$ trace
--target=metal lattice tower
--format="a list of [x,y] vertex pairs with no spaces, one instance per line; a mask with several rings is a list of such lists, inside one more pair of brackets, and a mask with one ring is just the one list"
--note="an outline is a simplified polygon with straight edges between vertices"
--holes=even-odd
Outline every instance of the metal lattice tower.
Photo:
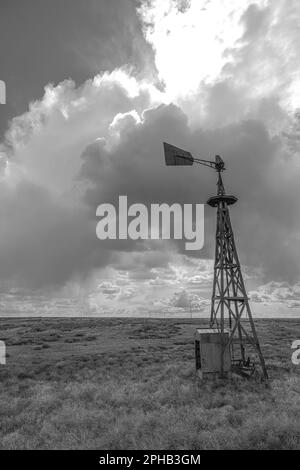
[[[238,201],[235,196],[226,194],[223,183],[221,174],[225,169],[224,163],[220,156],[216,156],[214,161],[205,160],[193,157],[191,153],[169,144],[164,143],[165,160],[167,165],[178,166],[192,165],[196,163],[215,169],[218,174],[217,195],[209,198],[207,204],[217,209],[216,239],[213,288],[211,306],[210,326],[220,333],[222,343],[221,352],[221,375],[223,371],[224,362],[223,357],[229,348],[232,361],[232,369],[243,375],[249,375],[256,369],[253,360],[253,353],[258,357],[264,378],[268,378],[267,370],[258,339],[244,283],[234,238],[228,207]],[[252,354],[248,356],[248,348],[251,349]]]
[[268,378],[267,371],[257,335],[244,283],[234,238],[228,206],[237,202],[237,197],[230,195],[226,195],[221,175],[224,167],[220,166],[218,170],[218,195],[210,198],[206,203],[217,209],[216,240],[214,270],[213,289],[211,303],[211,308],[210,327],[219,329],[222,338],[226,327],[229,331],[229,339],[222,346],[222,357],[226,348],[231,348],[232,367],[238,371],[246,373],[254,368],[250,356],[246,355],[248,345],[257,354],[262,370],[264,377]]

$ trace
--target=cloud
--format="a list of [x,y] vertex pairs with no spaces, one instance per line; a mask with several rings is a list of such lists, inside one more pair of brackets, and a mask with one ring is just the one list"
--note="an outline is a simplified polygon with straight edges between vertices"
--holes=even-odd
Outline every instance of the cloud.
[[45,84],[49,83],[58,84],[66,78],[71,77],[76,84],[84,83],[88,78],[106,70],[110,72],[118,68],[126,66],[138,77],[152,76],[155,81],[154,55],[150,45],[145,41],[136,11],[136,0],[113,0],[107,1],[89,0],[87,5],[80,0],[53,0],[46,6],[41,2],[6,2],[1,11],[0,23],[1,35],[0,51],[1,61],[1,79],[7,81],[9,97],[6,106],[1,108],[0,119],[0,134],[1,138],[7,126],[7,120],[18,114],[23,113],[28,107],[29,102],[42,96]]
[[155,102],[155,95],[159,97],[159,92],[152,86],[144,82],[139,82],[122,70],[116,70],[111,73],[105,73],[96,76],[77,88],[72,80],[67,80],[56,86],[50,85],[46,86],[43,99],[30,104],[29,111],[13,119],[5,136],[5,141],[0,148],[3,153],[8,155],[11,165],[18,165],[18,170],[26,174],[33,180],[51,189],[65,192],[74,184],[74,179],[81,166],[80,155],[87,145],[98,137],[108,137],[109,127],[119,113],[126,113],[134,109],[138,112],[142,112],[150,103]]
[[99,251],[94,235],[94,228],[90,221],[87,209],[81,204],[74,205],[50,193],[42,187],[27,181],[21,181],[12,188],[2,182],[0,191],[2,203],[0,209],[0,218],[6,222],[0,227],[0,279],[6,281],[11,280],[20,284],[33,288],[52,286],[61,286],[73,276],[87,276],[93,265],[107,262],[109,253]]
[[1,147],[2,172],[0,189],[2,202],[0,212],[5,224],[1,224],[0,257],[0,279],[6,282],[11,281],[33,288],[50,287],[60,287],[74,277],[87,277],[93,269],[107,264],[112,250],[102,249],[95,235],[95,209],[91,218],[90,208],[82,200],[82,193],[86,190],[75,181],[82,164],[80,155],[89,142],[101,136],[108,136],[115,140],[116,117],[120,111],[127,113],[133,108],[140,112],[151,102],[156,103],[152,95],[153,87],[142,82],[138,82],[123,71],[116,71],[111,74],[105,73],[87,81],[83,86],[76,88],[72,81],[65,81],[56,87],[50,86],[46,87],[44,98],[31,104],[28,112],[13,119]]
[[[128,268],[133,276],[153,278],[146,266],[156,267],[169,263],[177,252],[185,253],[183,243],[116,241],[101,242],[95,238],[96,208],[102,202],[117,203],[120,194],[128,195],[128,204],[139,202],[148,205],[157,202],[203,203],[213,191],[214,174],[206,169],[196,171],[192,168],[179,169],[165,167],[162,152],[162,141],[166,140],[203,155],[213,155],[221,151],[229,170],[225,177],[225,185],[239,195],[241,202],[232,211],[238,223],[237,228],[244,261],[249,265],[262,265],[271,276],[293,278],[299,274],[299,260],[295,257],[296,247],[288,240],[298,232],[298,206],[290,188],[298,189],[298,173],[292,163],[285,161],[278,138],[270,136],[262,122],[251,120],[214,129],[190,128],[187,117],[178,106],[154,103],[160,95],[151,86],[137,81],[122,71],[93,79],[77,90],[70,81],[47,90],[43,102],[33,104],[30,112],[12,122],[4,148],[10,156],[4,178],[2,211],[8,222],[4,230],[1,269],[2,278],[16,275],[30,285],[62,284],[77,275],[87,276],[89,271],[112,263],[121,266],[127,253],[133,252]],[[212,236],[215,212],[206,208],[206,233],[205,248],[195,256],[211,257],[214,241]],[[53,135],[60,136],[59,144],[50,145]],[[278,171],[281,175],[282,188],[279,193],[277,185]],[[95,141],[85,147],[93,135]],[[23,230],[25,213],[28,222]],[[279,251],[277,245],[284,240]]]
[[300,283],[298,282],[292,285],[286,282],[276,282],[272,281],[268,283],[259,287],[257,290],[251,291],[249,293],[251,301],[258,303],[270,304],[279,303],[283,304],[289,308],[300,308]]
[[119,293],[120,291],[120,287],[110,282],[103,282],[98,285],[98,287],[99,291],[106,295],[113,296],[113,297]]
[[183,10],[180,2],[151,0],[140,7],[139,13],[144,23],[145,37],[154,49],[156,66],[160,77],[164,84],[166,93],[172,101],[177,102],[188,116],[191,123],[196,126],[213,127],[236,122],[242,119],[260,119],[273,129],[281,129],[287,125],[287,114],[292,113],[298,108],[300,103],[299,88],[300,73],[298,63],[299,52],[297,46],[300,40],[298,27],[299,7],[297,0],[281,0],[274,2],[267,0],[228,1],[202,2],[201,9],[198,0],[191,0]]
[[242,263],[262,270],[265,281],[296,283],[300,273],[298,246],[300,237],[298,141],[299,121],[297,116],[298,52],[296,48],[299,32],[295,22],[297,3],[281,0],[275,5],[268,1],[242,2],[231,0],[218,9],[214,2],[203,2],[202,10],[197,2],[159,2],[154,0],[143,4],[138,12],[144,23],[144,32],[155,53],[156,65],[165,90],[159,90],[153,81],[135,77],[125,68],[99,74],[78,86],[71,80],[46,86],[43,98],[30,104],[28,112],[14,118],[0,147],[2,175],[0,217],[6,223],[0,227],[0,281],[11,290],[12,285],[32,289],[64,289],[73,282],[83,283],[85,278],[91,280],[86,292],[91,310],[102,313],[107,308],[114,312],[128,312],[127,301],[135,312],[147,301],[153,311],[163,306],[178,308],[194,295],[193,302],[202,308],[204,300],[195,290],[207,289],[212,279],[211,259],[214,251],[215,211],[207,206],[205,214],[205,247],[198,253],[185,253],[183,243],[161,241],[145,242],[126,240],[99,241],[96,237],[96,207],[103,202],[118,204],[118,195],[127,195],[129,204],[139,202],[148,206],[152,203],[204,203],[215,191],[215,174],[205,167],[168,168],[163,164],[162,141],[168,141],[205,159],[220,153],[226,162],[225,187],[240,198],[230,211]]
[[[224,176],[226,188],[239,196],[240,200],[236,206],[232,208],[232,216],[243,263],[263,268],[266,274],[275,278],[292,280],[299,275],[300,264],[295,240],[299,235],[299,207],[297,201],[299,170],[293,158],[287,159],[278,137],[272,137],[262,122],[250,120],[214,129],[192,129],[188,126],[186,117],[179,108],[173,105],[163,105],[144,112],[139,120],[132,119],[120,130],[118,143],[108,150],[103,144],[91,147],[84,152],[80,177],[89,181],[89,188],[86,194],[86,203],[94,209],[99,201],[113,202],[117,205],[118,194],[127,194],[129,204],[137,201],[148,205],[157,202],[204,203],[209,195],[213,192],[214,174],[205,168],[196,171],[192,168],[181,169],[164,167],[161,143],[166,140],[190,150],[196,155],[213,155],[221,152],[225,160],[228,171]],[[206,228],[205,248],[193,256],[210,257],[212,252],[214,241],[212,236],[215,212],[207,207],[205,216]],[[176,249],[183,253],[184,247],[179,242]],[[278,173],[281,179],[280,190],[278,184]]]
[[186,290],[182,290],[177,293],[176,291],[169,301],[170,306],[182,309],[191,311],[196,310],[201,311],[205,309],[209,306],[210,302],[208,299],[205,299],[195,294],[189,294]]
[[173,100],[181,96],[195,91],[201,82],[210,82],[218,77],[227,61],[223,54],[227,48],[233,47],[244,30],[238,21],[244,9],[250,2],[244,2],[243,6],[236,0],[231,0],[227,2],[202,2],[201,6],[197,0],[192,0],[182,8],[182,2],[151,0],[142,4],[139,13],[144,23],[145,36],[155,51],[155,62],[159,73],[159,77],[164,81],[167,93]]

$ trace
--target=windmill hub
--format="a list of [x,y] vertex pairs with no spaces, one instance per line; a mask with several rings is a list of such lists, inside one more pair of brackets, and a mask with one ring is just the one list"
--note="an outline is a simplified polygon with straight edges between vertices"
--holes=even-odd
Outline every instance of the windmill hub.
[[217,206],[221,203],[223,203],[227,204],[227,206],[235,204],[238,200],[235,196],[231,195],[227,195],[223,194],[225,195],[214,196],[210,197],[207,201],[207,204],[211,206],[212,207],[219,207]]

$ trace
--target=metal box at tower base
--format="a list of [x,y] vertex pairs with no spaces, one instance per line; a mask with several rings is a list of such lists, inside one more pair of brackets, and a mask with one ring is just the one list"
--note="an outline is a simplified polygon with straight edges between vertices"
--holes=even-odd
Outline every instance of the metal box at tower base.
[[[222,346],[227,343],[229,338],[229,332],[224,330],[223,336],[216,328],[200,328],[195,330],[195,349],[196,371],[198,376],[202,379],[207,378],[218,377],[222,374],[227,376],[231,370],[231,352],[229,347],[226,347],[223,354],[223,361],[222,360]],[[224,363],[222,368],[222,361]],[[223,337],[223,343],[222,340],[222,335]]]

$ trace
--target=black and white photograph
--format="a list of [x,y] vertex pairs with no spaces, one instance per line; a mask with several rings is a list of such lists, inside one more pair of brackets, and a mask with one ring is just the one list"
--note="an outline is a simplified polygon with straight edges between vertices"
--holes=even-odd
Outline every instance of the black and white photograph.
[[296,0],[0,0],[0,451],[25,451],[26,463],[45,462],[42,450],[59,465],[61,451],[68,451],[69,466],[80,462],[88,468],[138,468],[150,466],[211,466],[218,454],[222,465],[254,459],[258,463],[263,451],[300,451],[300,2]]

